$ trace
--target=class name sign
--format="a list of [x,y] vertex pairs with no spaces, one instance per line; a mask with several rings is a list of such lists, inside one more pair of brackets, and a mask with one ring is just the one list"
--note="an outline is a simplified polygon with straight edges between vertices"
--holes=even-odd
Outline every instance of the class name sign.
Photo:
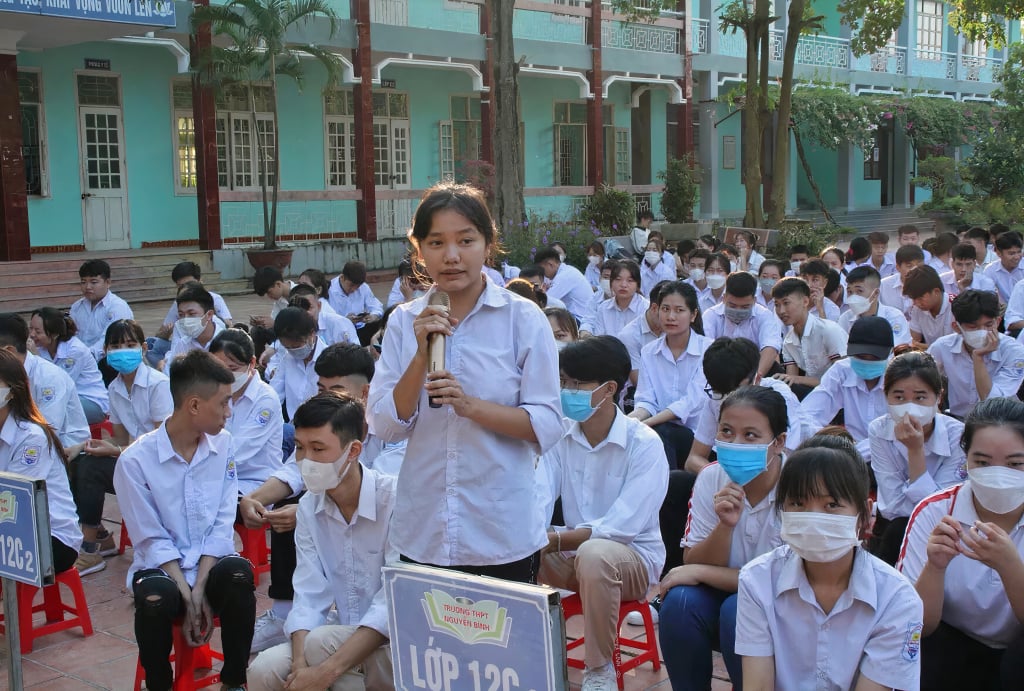
[[49,536],[50,527],[45,485],[43,480],[29,478],[19,475],[0,472],[0,577],[38,586],[52,583],[54,578],[51,548]]
[[168,28],[176,26],[175,8],[173,0],[0,0],[0,11],[68,18],[131,24]]

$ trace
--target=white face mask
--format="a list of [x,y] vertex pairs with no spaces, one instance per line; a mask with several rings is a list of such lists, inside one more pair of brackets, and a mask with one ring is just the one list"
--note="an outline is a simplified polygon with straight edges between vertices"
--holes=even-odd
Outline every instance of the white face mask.
[[791,270],[794,275],[798,275],[800,268],[802,264],[802,261],[791,261],[790,264]]
[[231,391],[233,395],[244,387],[248,383],[251,373],[248,369],[241,372],[237,372],[233,373],[234,381],[231,386]]
[[612,294],[610,283],[610,279],[600,279],[600,287],[605,297],[610,297]]
[[689,276],[693,281],[698,282],[703,280],[705,276],[705,272],[704,269],[696,268],[689,271]]
[[10,399],[11,388],[7,387],[0,387],[0,408],[1,408],[7,405]]
[[353,442],[349,442],[338,459],[330,463],[321,463],[304,458],[300,464],[300,470],[306,489],[314,493],[324,493],[337,487],[347,475],[355,461],[347,462]]
[[199,336],[206,327],[203,317],[184,317],[178,319],[176,324],[180,333],[189,338],[195,338]]
[[781,517],[781,538],[803,559],[811,562],[826,563],[835,561],[844,556],[860,542],[858,532],[858,516],[853,516],[812,512],[783,511]]
[[661,261],[661,254],[656,251],[646,251],[644,255],[646,262],[650,265],[655,265]]
[[568,345],[569,345],[569,342],[565,341],[556,340],[555,342],[556,346],[556,350],[560,352],[561,351]]
[[851,294],[846,297],[846,303],[855,316],[859,316],[865,313],[870,309],[871,303],[870,299],[860,295]]
[[984,347],[987,341],[989,332],[988,330],[983,329],[981,330],[968,330],[962,331],[962,336],[965,344],[972,349],[978,349]]
[[725,285],[727,277],[725,275],[717,274],[706,275],[706,280],[709,287],[714,290],[721,289]]
[[968,472],[971,490],[981,505],[985,508],[997,514],[1007,514],[1020,507],[1024,502],[1024,471],[1017,470],[1004,466],[987,466],[989,467],[970,468]]
[[590,265],[595,266],[599,265],[601,262],[601,257],[597,255],[589,255],[587,259]]
[[926,406],[910,402],[906,403],[893,405],[888,405],[888,411],[891,417],[897,421],[908,415],[914,418],[923,426],[931,423],[934,419],[936,412],[935,406]]

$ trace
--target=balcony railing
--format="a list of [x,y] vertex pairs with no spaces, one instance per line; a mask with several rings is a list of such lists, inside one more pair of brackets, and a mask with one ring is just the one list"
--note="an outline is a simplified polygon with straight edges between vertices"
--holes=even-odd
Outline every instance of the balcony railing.
[[875,53],[852,58],[852,68],[856,70],[901,75],[907,75],[907,48],[900,46],[890,46],[884,47]]
[[691,45],[691,52],[701,54],[709,52],[709,21],[705,19],[690,19]]
[[370,8],[371,22],[395,26],[403,26],[475,34],[479,33],[479,4],[457,0],[436,0],[430,3],[423,0],[371,0]]
[[981,56],[961,55],[961,71],[960,78],[967,81],[991,82],[995,81],[995,74],[1002,66],[1002,60],[998,58],[994,58],[986,56]]
[[672,28],[640,23],[632,23],[606,20],[602,20],[602,46],[609,48],[617,48],[647,52],[667,54],[681,54],[683,45],[681,29]]
[[957,57],[955,53],[926,49],[915,49],[911,70],[911,76],[945,79],[957,79]]
[[515,38],[581,45],[585,45],[587,41],[586,32],[588,19],[583,16],[559,13],[554,5],[551,11],[516,9],[513,24],[513,34]]

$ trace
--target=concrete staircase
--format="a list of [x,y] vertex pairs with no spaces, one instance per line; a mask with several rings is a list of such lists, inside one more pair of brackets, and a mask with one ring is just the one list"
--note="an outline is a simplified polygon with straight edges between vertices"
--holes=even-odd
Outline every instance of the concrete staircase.
[[[853,237],[875,231],[888,232],[894,239],[898,227],[905,224],[916,224],[925,238],[931,235],[932,221],[918,216],[914,209],[898,207],[885,208],[841,213],[832,212],[832,216],[838,225],[856,229],[857,233],[845,238],[847,241]],[[819,211],[801,210],[794,215],[799,218],[812,221],[816,224],[821,224],[825,222],[823,214]]]

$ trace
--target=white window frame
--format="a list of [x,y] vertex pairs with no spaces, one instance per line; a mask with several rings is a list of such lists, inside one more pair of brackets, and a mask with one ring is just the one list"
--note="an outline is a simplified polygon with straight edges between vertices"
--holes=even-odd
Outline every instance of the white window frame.
[[[353,102],[353,111],[340,114],[334,113],[328,113],[327,100],[326,94],[321,100],[323,111],[324,124],[323,128],[324,160],[324,175],[325,189],[332,190],[356,190],[355,136],[354,129],[355,115]],[[332,156],[331,137],[330,129],[331,125],[341,125],[344,129],[345,142],[342,148],[342,158],[336,161]],[[341,178],[348,181],[341,184],[332,183],[332,165],[337,162],[342,167]],[[347,94],[353,93],[350,89],[337,89],[335,90],[344,100]]]
[[[44,85],[41,68],[37,67],[18,67],[16,72],[34,73],[37,77],[39,98],[38,102],[31,102],[37,109],[38,114],[37,125],[38,131],[40,191],[39,195],[29,194],[30,198],[49,198],[51,195],[49,181],[49,169]],[[23,108],[22,104],[19,97],[19,106]]]
[[[916,29],[915,38],[916,59],[938,61],[942,59],[945,12],[944,3],[940,0],[917,0],[915,7],[915,23]],[[933,11],[926,12],[925,10],[937,10],[938,14]]]
[[[372,136],[374,140],[374,154],[375,167],[373,181],[376,189],[412,189],[412,158],[411,99],[408,92],[388,89],[374,92],[384,94],[389,97],[393,95],[403,95],[406,101],[406,116],[394,116],[390,114],[390,97],[387,101],[389,109],[388,115],[374,115],[372,119]],[[396,126],[404,128],[406,137],[405,164],[406,169],[405,180],[400,182],[393,180],[396,148],[395,143],[395,130]],[[376,140],[376,128],[382,125],[387,125],[387,163],[389,170],[387,183],[382,183],[378,178],[378,172],[376,167],[381,165],[382,161],[376,154],[377,149]]]
[[588,101],[576,99],[554,101],[552,113],[553,133],[553,162],[554,166],[553,177],[553,183],[555,187],[573,186],[579,185],[562,185],[560,144],[561,138],[561,128],[580,127],[583,133],[582,140],[581,163],[582,177],[581,186],[586,186],[588,182],[588,126],[585,117],[583,123],[569,122],[558,122],[556,111],[561,107],[567,107],[571,110],[572,105],[583,105],[585,109]]
[[[172,109],[171,123],[172,157],[174,193],[177,196],[193,196],[197,193],[198,181],[198,150],[195,144],[195,129],[194,111],[190,108],[178,107],[175,102],[174,94],[176,86],[180,84],[188,85],[191,90],[191,84],[189,80],[181,79],[171,79],[170,84],[170,101]],[[188,120],[191,124],[193,139],[193,146],[192,163],[195,168],[196,182],[195,186],[182,185],[182,162],[180,154],[179,139],[180,131],[178,125],[179,117]]]

